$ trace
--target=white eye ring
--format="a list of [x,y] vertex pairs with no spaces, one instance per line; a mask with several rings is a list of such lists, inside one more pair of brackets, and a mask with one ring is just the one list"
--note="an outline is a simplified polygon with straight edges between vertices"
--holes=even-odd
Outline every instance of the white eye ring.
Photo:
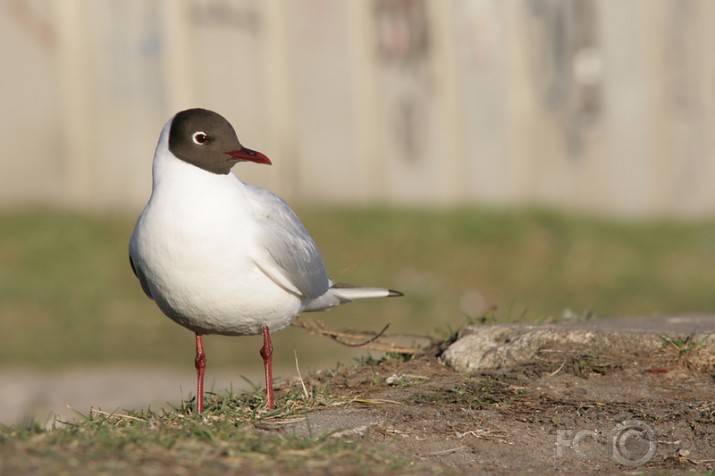
[[192,134],[192,141],[198,145],[202,145],[206,143],[208,139],[207,135],[202,131],[198,131]]

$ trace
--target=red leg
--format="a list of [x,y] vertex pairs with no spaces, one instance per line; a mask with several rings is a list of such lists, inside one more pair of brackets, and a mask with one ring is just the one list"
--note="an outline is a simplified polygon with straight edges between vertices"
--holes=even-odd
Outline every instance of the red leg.
[[196,336],[196,349],[195,366],[197,370],[197,390],[196,399],[197,403],[196,407],[197,413],[201,414],[204,410],[203,393],[204,376],[206,364],[206,356],[203,347],[203,339],[201,335],[197,333]]
[[267,408],[274,409],[275,407],[272,377],[272,345],[270,337],[270,332],[268,326],[264,325],[263,328],[263,333],[264,343],[260,350],[260,354],[263,359],[264,363],[267,398]]

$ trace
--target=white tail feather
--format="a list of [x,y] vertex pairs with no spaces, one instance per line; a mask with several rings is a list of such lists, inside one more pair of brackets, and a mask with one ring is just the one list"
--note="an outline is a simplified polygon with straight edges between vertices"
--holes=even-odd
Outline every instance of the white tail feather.
[[304,312],[309,312],[326,310],[332,307],[349,302],[356,299],[392,297],[402,296],[403,294],[397,291],[383,288],[357,286],[342,284],[335,284],[323,295],[306,304],[303,309]]
[[381,298],[390,296],[391,291],[389,289],[368,287],[334,287],[330,289],[332,293],[345,299],[350,300],[366,298]]

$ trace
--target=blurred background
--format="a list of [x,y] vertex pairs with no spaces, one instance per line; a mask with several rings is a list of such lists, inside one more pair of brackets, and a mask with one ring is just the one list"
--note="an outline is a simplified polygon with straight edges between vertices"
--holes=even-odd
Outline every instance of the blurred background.
[[[289,200],[316,239],[334,280],[388,286],[405,292],[405,298],[353,304],[316,317],[331,327],[377,330],[445,337],[468,321],[550,321],[595,316],[706,313],[715,310],[715,134],[715,34],[715,3],[709,0],[605,2],[583,0],[0,0],[0,324],[1,422],[28,416],[47,417],[62,401],[84,411],[91,405],[112,408],[176,400],[193,392],[193,335],[165,318],[143,294],[127,263],[127,243],[135,220],[150,194],[152,153],[163,124],[179,109],[205,106],[230,119],[243,143],[270,156],[273,167],[241,166],[234,171],[245,181],[269,188]],[[293,327],[276,335],[277,375],[286,379],[296,375],[294,350],[304,373],[367,355]],[[246,386],[240,375],[260,384],[260,339],[211,337],[207,338],[208,374],[218,388]]]

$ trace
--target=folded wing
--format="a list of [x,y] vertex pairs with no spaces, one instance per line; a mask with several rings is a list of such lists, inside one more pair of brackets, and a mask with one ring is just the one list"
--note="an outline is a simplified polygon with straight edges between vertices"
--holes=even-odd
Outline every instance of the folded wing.
[[266,190],[248,185],[247,189],[251,196],[254,215],[259,224],[257,229],[259,248],[254,257],[255,264],[275,282],[289,291],[309,299],[314,299],[322,295],[328,290],[329,281],[324,263],[316,245],[296,215],[281,198]]

